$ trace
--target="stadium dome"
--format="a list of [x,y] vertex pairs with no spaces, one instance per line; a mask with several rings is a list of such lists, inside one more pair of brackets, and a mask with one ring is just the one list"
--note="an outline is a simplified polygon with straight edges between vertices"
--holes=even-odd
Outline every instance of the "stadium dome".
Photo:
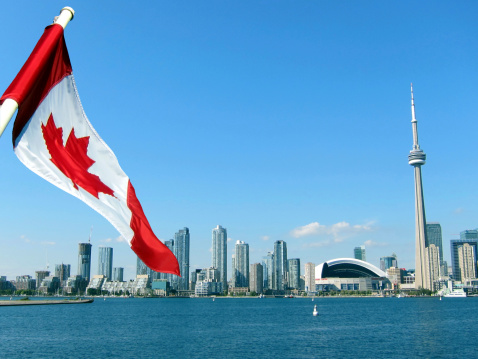
[[316,279],[331,278],[363,278],[369,277],[374,278],[387,277],[386,273],[370,263],[361,260],[350,258],[338,258],[323,263],[316,266]]

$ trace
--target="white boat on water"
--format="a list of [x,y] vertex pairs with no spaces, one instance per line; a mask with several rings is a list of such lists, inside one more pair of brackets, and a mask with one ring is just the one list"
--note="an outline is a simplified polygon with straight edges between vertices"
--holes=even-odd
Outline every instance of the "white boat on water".
[[444,295],[445,298],[462,298],[467,296],[465,291],[462,289],[456,289],[451,292]]
[[317,306],[318,305],[314,305],[313,316],[317,316],[318,315]]

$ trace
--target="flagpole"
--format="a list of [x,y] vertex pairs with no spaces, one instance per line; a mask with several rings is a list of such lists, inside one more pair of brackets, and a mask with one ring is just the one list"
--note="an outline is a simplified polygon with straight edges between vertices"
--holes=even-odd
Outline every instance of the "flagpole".
[[[18,104],[15,100],[6,98],[1,106],[0,104],[0,137],[1,137],[5,129],[15,113],[18,108]],[[75,11],[70,7],[64,7],[60,12],[59,16],[55,17],[54,23],[58,24],[65,28],[69,22],[73,19]]]

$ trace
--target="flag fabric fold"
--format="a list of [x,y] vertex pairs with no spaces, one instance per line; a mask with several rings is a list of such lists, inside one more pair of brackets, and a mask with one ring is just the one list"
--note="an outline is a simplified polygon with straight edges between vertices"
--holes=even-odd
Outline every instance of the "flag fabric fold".
[[54,24],[48,26],[29,58],[0,100],[0,106],[7,97],[15,100],[19,106],[13,129],[12,138],[15,154],[28,168],[51,183],[83,201],[102,215],[113,225],[128,242],[131,248],[148,267],[158,272],[180,275],[179,267],[176,257],[155,235],[145,215],[128,176],[123,172],[113,152],[100,137],[94,129],[84,113],[75,84],[72,69],[61,25]]

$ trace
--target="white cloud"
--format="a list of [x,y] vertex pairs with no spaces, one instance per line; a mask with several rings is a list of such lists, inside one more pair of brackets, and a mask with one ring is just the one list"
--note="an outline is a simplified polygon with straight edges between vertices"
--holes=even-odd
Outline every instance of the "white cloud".
[[316,234],[318,234],[323,231],[326,227],[325,225],[321,225],[317,222],[312,222],[310,224],[296,228],[291,231],[291,235],[296,238],[298,238],[306,236],[310,236]]
[[317,222],[313,222],[307,225],[295,228],[290,233],[293,237],[298,238],[308,236],[332,236],[335,243],[336,242],[342,242],[346,238],[358,233],[372,230],[372,222],[366,224],[352,225],[347,222],[343,221],[330,225],[323,225]]
[[264,235],[266,236],[262,236],[261,239],[264,241],[268,241],[270,238],[270,236]]

